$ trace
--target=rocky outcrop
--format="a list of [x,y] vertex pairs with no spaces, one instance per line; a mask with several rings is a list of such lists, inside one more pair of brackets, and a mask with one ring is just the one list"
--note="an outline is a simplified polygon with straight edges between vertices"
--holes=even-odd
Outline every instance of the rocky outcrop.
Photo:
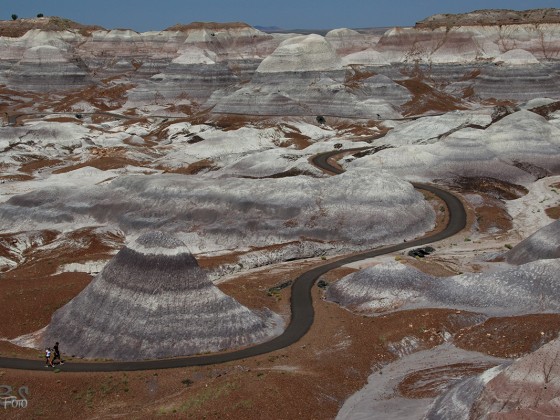
[[21,89],[35,91],[44,91],[48,92],[69,90],[86,85],[90,80],[89,76],[87,71],[80,67],[68,57],[59,49],[53,46],[38,46],[26,50],[22,59],[14,66],[10,70],[6,76],[7,81],[11,85],[17,86]]
[[11,38],[16,38],[24,36],[27,32],[35,30],[45,32],[70,32],[82,35],[87,36],[96,30],[102,30],[102,27],[94,25],[84,25],[67,19],[53,16],[48,17],[26,18],[20,18],[16,20],[6,20],[0,21],[0,37]]
[[213,112],[266,115],[328,115],[344,117],[371,118],[395,118],[400,116],[395,106],[405,101],[406,93],[395,96],[384,97],[385,87],[393,85],[389,91],[394,92],[404,89],[398,87],[390,80],[376,81],[384,86],[376,90],[375,83],[364,84],[363,90],[354,89],[346,84],[347,78],[352,76],[343,67],[342,62],[332,45],[324,37],[317,35],[309,35],[292,38],[285,41],[270,55],[261,62],[250,82],[234,93],[223,96],[212,96],[211,102],[216,103]]
[[326,298],[354,311],[370,313],[409,309],[438,307],[460,309],[497,315],[508,315],[541,312],[557,312],[560,308],[557,273],[560,268],[560,259],[537,261],[516,267],[494,272],[465,274],[443,279],[439,279],[398,263],[379,265],[350,274],[328,288]]
[[[410,354],[405,354],[372,373],[368,378],[367,385],[345,401],[335,420],[346,420],[367,419],[371,420],[434,419],[468,419],[468,411],[473,402],[480,393],[485,383],[490,379],[492,374],[498,374],[503,367],[499,366],[491,370],[482,377],[471,378],[473,374],[493,365],[502,365],[508,361],[489,356],[479,352],[462,350],[448,342],[429,350],[417,350]],[[433,401],[428,390],[437,393],[452,388],[435,406],[430,407]],[[453,384],[465,377],[469,377],[458,390]],[[410,387],[417,392],[411,398]]]
[[382,53],[373,49],[369,48],[364,50],[349,54],[342,57],[342,63],[349,66],[354,65],[361,65],[370,67],[385,66],[390,66],[390,62],[386,59]]
[[216,53],[193,46],[187,48],[164,69],[162,73],[155,74],[148,82],[129,92],[129,105],[136,103],[175,103],[187,99],[205,103],[211,93],[217,90],[224,89],[237,83],[238,79],[229,66],[227,62],[219,62]]
[[514,247],[506,254],[506,258],[509,263],[517,265],[524,264],[535,260],[560,258],[560,221],[555,221],[539,230],[529,237],[522,241]]
[[[422,113],[424,108],[402,100],[406,96],[418,95],[416,84],[419,80],[442,97],[447,95],[458,104],[480,99],[524,101],[538,96],[558,98],[560,88],[557,76],[560,53],[560,23],[550,18],[554,12],[521,14],[518,21],[508,18],[505,24],[474,25],[475,19],[457,20],[453,15],[434,19],[431,26],[422,25],[412,28],[392,28],[381,36],[373,32],[336,28],[325,35],[267,34],[242,23],[197,23],[175,26],[164,31],[140,33],[130,30],[85,29],[77,24],[43,25],[38,20],[34,29],[0,38],[3,53],[0,59],[0,82],[11,88],[33,91],[78,89],[89,84],[103,85],[108,79],[133,81],[135,88],[129,87],[127,108],[152,105],[156,107],[187,105],[184,109],[212,109],[216,114],[281,115],[326,115],[372,119],[398,118],[403,114]],[[366,74],[386,76],[409,92],[396,99],[384,89],[372,89]],[[540,24],[530,23],[536,15],[547,17]],[[21,27],[29,28],[26,20]]]
[[67,353],[90,358],[106,358],[118,360],[136,360],[169,357],[224,350],[247,345],[266,340],[278,333],[282,323],[279,317],[269,312],[259,314],[250,310],[222,292],[209,281],[184,243],[171,235],[160,232],[152,232],[141,236],[119,252],[81,293],[54,314],[44,334],[45,343],[59,341]]
[[491,121],[488,116],[469,112],[463,113],[449,113],[440,117],[433,117],[404,123],[395,127],[391,133],[384,138],[384,144],[391,145],[407,146],[384,150],[349,163],[347,168],[364,167],[374,167],[383,168],[400,176],[411,179],[439,179],[452,178],[459,175],[473,177],[490,177],[513,183],[522,184],[536,180],[538,174],[528,167],[540,168],[543,173],[557,173],[560,169],[560,163],[558,159],[559,129],[541,116],[529,111],[521,110],[505,117],[484,129]]
[[463,419],[534,419],[557,418],[560,412],[560,402],[558,396],[560,392],[560,339],[556,338],[537,350],[511,363],[505,363],[476,376],[461,381],[438,398],[423,418],[433,420],[444,418]]
[[375,44],[378,41],[379,37],[373,35],[369,36],[363,33],[353,30],[345,28],[330,30],[325,36],[325,38],[332,46],[335,50],[338,56],[342,56],[358,52],[368,48]]
[[308,72],[333,71],[341,69],[340,61],[335,51],[332,46],[326,39],[319,35],[312,34],[307,36],[300,36],[289,39],[285,41],[270,55],[263,60],[257,69],[257,73],[265,74],[270,73],[301,72],[303,73]]
[[[515,56],[510,56],[510,63],[503,62],[499,65],[484,65],[479,68],[479,75],[468,84],[472,88],[474,95],[484,99],[494,99],[507,98],[521,102],[529,100],[537,97],[544,97],[559,98],[560,84],[555,74],[555,65],[549,66],[533,63],[511,65],[511,61],[515,59]],[[527,60],[526,54],[524,59]]]
[[[417,236],[433,227],[435,215],[422,194],[414,190],[412,185],[388,174],[370,170],[364,171],[351,171],[335,177],[317,178],[302,176],[279,178],[254,179],[227,177],[191,176],[169,174],[121,176],[109,183],[92,187],[48,188],[12,197],[0,206],[0,215],[6,223],[13,223],[12,229],[28,229],[58,220],[57,228],[62,229],[67,223],[73,225],[90,225],[93,220],[118,227],[129,234],[149,229],[164,229],[177,232],[188,232],[200,248],[209,251],[263,247],[300,241],[312,243],[317,251],[371,246],[386,241],[396,241]],[[191,146],[203,153],[210,148],[209,139]],[[233,149],[237,147],[216,137],[213,148],[219,145]]]
[[482,27],[487,26],[515,24],[523,23],[532,24],[560,23],[560,9],[538,9],[518,11],[517,10],[493,9],[478,10],[463,14],[437,14],[429,17],[416,23],[416,28],[430,28],[479,25]]
[[534,352],[517,360],[487,383],[471,409],[471,418],[489,419],[498,418],[554,418],[560,415],[560,400],[558,396],[560,392],[560,339],[555,339]]
[[514,50],[509,50],[495,58],[493,61],[495,64],[518,65],[524,65],[539,64],[539,62],[534,55],[529,52],[525,50],[519,49],[512,49]]
[[[265,34],[245,24],[219,24],[205,23],[178,27],[164,31],[140,33],[130,30],[105,30],[101,28],[92,28],[88,31],[82,31],[75,25],[67,25],[65,30],[46,32],[39,29],[32,29],[17,37],[0,37],[0,45],[4,46],[0,64],[0,69],[9,68],[21,61],[30,49],[48,46],[54,46],[62,50],[65,56],[74,63],[90,77],[98,82],[107,77],[122,76],[145,81],[156,74],[162,73],[178,57],[189,55],[189,51],[194,51],[192,62],[196,61],[197,49],[201,49],[218,58],[214,60],[223,67],[218,72],[235,73],[253,72],[262,58],[274,50],[280,41],[273,36]],[[201,77],[204,93],[195,96],[208,97],[214,90],[222,88],[223,84],[215,83],[216,70],[204,74],[203,67],[194,70],[193,78]],[[35,72],[37,79],[45,78],[50,75],[45,68],[36,67]],[[35,84],[30,83],[22,88],[35,91],[42,82],[38,79]],[[5,78],[7,84],[21,89],[17,79]],[[154,81],[149,81],[145,90],[157,91],[159,87],[149,86]],[[182,87],[178,85],[174,98],[185,92]],[[236,79],[227,79],[227,85],[236,84]],[[70,80],[69,88],[81,86]],[[52,66],[57,66],[58,58],[54,56]],[[169,72],[172,76],[177,69],[172,66]],[[164,86],[161,91],[169,90],[169,86]],[[191,68],[182,68],[183,71],[190,72]],[[26,21],[20,21],[24,27]]]
[[540,24],[528,24],[522,21],[518,24],[504,25],[495,24],[486,26],[465,25],[449,27],[443,26],[431,29],[421,27],[413,28],[395,28],[387,31],[377,44],[376,49],[384,53],[392,62],[403,61],[413,62],[418,61],[429,63],[452,63],[471,62],[492,59],[501,54],[514,49],[521,49],[529,52],[540,60],[558,59],[560,51],[559,39],[560,35],[560,23]]

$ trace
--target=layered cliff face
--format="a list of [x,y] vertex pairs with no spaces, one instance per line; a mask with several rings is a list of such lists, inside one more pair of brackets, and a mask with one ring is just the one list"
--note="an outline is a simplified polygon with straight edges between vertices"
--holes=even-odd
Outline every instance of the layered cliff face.
[[[3,51],[0,57],[0,82],[13,89],[35,92],[71,90],[91,85],[131,81],[135,85],[126,87],[129,99],[125,109],[151,104],[156,108],[183,105],[225,113],[259,115],[325,115],[383,119],[424,112],[426,107],[421,104],[428,88],[433,96],[447,99],[448,109],[465,108],[480,100],[502,100],[525,101],[536,96],[558,98],[560,89],[557,75],[560,56],[560,23],[554,20],[555,13],[528,14],[527,20],[504,13],[504,21],[487,22],[486,15],[475,14],[469,19],[458,21],[454,16],[436,17],[411,28],[392,28],[381,36],[347,29],[336,29],[325,35],[266,34],[244,24],[198,23],[173,27],[160,32],[139,33],[129,30],[84,29],[78,25],[65,25],[58,31],[54,25],[40,26],[50,30],[32,29],[24,33],[12,30],[12,37],[0,36]],[[386,76],[382,83],[371,78],[380,75]],[[535,20],[537,15],[546,17],[539,23]]]
[[[355,72],[345,67],[334,46],[324,37],[317,35],[309,35],[291,38],[285,41],[270,55],[261,62],[250,82],[235,92],[224,97],[212,97],[216,104],[213,112],[271,115],[328,115],[345,117],[368,118],[372,116],[379,118],[396,118],[400,116],[395,106],[405,103],[409,98],[408,92],[388,78],[365,77],[360,83],[352,83]],[[339,42],[344,33],[335,39]],[[354,38],[352,33],[349,42]]]
[[[132,95],[138,101],[157,103],[163,99],[171,102],[183,99],[185,94],[190,95],[195,99],[206,99],[215,90],[235,85],[246,72],[252,73],[262,59],[273,51],[280,41],[244,24],[217,24],[207,23],[178,26],[163,31],[140,33],[130,30],[106,30],[95,28],[88,32],[72,27],[62,30],[45,32],[39,29],[32,29],[20,36],[0,37],[0,44],[4,47],[0,60],[0,81],[15,89],[35,92],[69,90],[100,83],[107,78],[130,78],[140,85],[138,93]],[[53,76],[64,82],[44,83]],[[214,65],[212,69],[208,60],[199,60],[201,55],[210,59]],[[141,94],[150,91],[151,95]]]
[[44,45],[27,49],[24,54],[21,60],[7,71],[5,76],[9,85],[16,86],[20,89],[29,90],[39,92],[43,91],[48,92],[69,90],[84,86],[92,82],[86,69],[82,68],[69,57],[61,50],[54,46]]

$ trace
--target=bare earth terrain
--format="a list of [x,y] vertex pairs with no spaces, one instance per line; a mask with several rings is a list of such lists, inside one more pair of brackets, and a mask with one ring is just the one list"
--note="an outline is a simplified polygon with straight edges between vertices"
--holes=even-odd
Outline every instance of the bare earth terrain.
[[[167,418],[249,419],[560,418],[559,392],[560,256],[560,15],[557,9],[527,11],[478,11],[465,15],[435,15],[410,28],[392,28],[385,32],[337,29],[324,34],[265,33],[242,23],[195,23],[147,33],[105,29],[50,17],[0,22],[0,308],[0,357],[44,361],[44,348],[58,340],[67,366],[77,362],[111,362],[103,356],[81,359],[77,354],[96,354],[95,337],[122,322],[119,337],[103,337],[104,354],[135,354],[131,339],[160,350],[153,327],[174,318],[180,301],[184,317],[163,327],[176,331],[160,340],[235,342],[230,324],[240,331],[259,318],[290,323],[292,280],[313,267],[352,254],[441,232],[450,220],[449,207],[431,192],[416,190],[411,183],[432,184],[456,194],[467,211],[467,226],[458,234],[420,249],[408,249],[344,265],[323,275],[311,290],[315,315],[310,331],[294,344],[272,353],[215,365],[125,372],[67,372],[63,366],[36,371],[0,368],[0,397],[26,398],[26,409],[0,405],[6,418]],[[150,270],[131,276],[122,260],[128,252],[154,262]],[[144,247],[142,239],[157,231],[173,236],[178,251],[163,244]],[[327,162],[344,172],[337,175],[313,164],[316,155],[337,151]],[[187,272],[192,295],[165,289]],[[190,263],[178,269],[176,256],[192,254],[204,274]],[[61,314],[79,311],[83,301],[83,312],[69,323]],[[85,335],[70,344],[68,327]]]

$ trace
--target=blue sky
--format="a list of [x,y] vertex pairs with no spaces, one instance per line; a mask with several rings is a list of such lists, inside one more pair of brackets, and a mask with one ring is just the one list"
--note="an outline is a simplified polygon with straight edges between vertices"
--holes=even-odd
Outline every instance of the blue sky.
[[16,14],[20,17],[35,17],[39,12],[47,16],[60,16],[86,24],[97,24],[106,28],[130,28],[138,31],[161,30],[178,23],[187,23],[195,21],[211,21],[222,22],[241,21],[252,25],[276,26],[288,29],[300,28],[305,29],[317,29],[401,26],[411,26],[417,21],[436,13],[459,13],[488,8],[523,10],[533,8],[545,8],[560,7],[559,0],[396,0],[158,0],[0,0],[0,19],[10,19],[11,14]]

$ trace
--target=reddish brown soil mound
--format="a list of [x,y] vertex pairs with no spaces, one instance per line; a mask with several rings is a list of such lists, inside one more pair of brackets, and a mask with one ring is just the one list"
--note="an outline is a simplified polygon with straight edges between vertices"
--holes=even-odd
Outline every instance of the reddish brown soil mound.
[[516,199],[527,194],[528,190],[523,186],[510,183],[493,178],[487,177],[458,177],[452,180],[439,180],[439,182],[449,185],[453,188],[458,190],[462,193],[472,193],[480,195],[483,201],[475,206],[476,219],[478,230],[483,233],[492,232],[508,232],[512,227],[512,218],[508,213],[503,201]]
[[52,104],[54,112],[72,112],[74,105],[83,102],[87,102],[96,108],[101,111],[108,111],[120,108],[126,102],[128,91],[135,86],[129,83],[121,83],[112,85],[100,85],[90,86],[68,94],[58,101]]
[[126,149],[118,148],[109,148],[105,149],[97,148],[92,148],[91,152],[95,157],[82,162],[60,168],[52,172],[55,174],[65,173],[85,167],[93,167],[104,171],[113,169],[117,169],[125,167],[129,165],[134,166],[145,166],[142,162],[126,157]]
[[98,233],[94,228],[82,228],[65,234],[52,230],[41,231],[37,233],[37,238],[31,241],[31,245],[21,252],[21,255],[14,255],[13,249],[17,242],[17,233],[0,235],[0,256],[14,260],[19,260],[20,264],[17,268],[2,274],[2,280],[15,279],[23,280],[29,278],[46,277],[55,273],[60,266],[71,263],[83,263],[89,261],[109,260],[114,249],[123,243],[123,238],[111,232]]
[[468,327],[458,333],[455,338],[455,345],[464,349],[482,352],[498,357],[515,358],[536,350],[541,346],[557,336],[560,319],[560,314],[537,314],[512,317],[492,318],[479,325]]
[[470,376],[481,373],[495,365],[493,364],[481,364],[460,363],[446,366],[440,366],[415,372],[406,376],[402,382],[398,386],[399,391],[404,397],[416,399],[419,398],[435,398],[443,391],[447,389],[451,383],[466,376]]
[[545,209],[545,213],[552,219],[556,219],[554,220],[560,219],[560,206],[554,206],[556,207],[552,207]]
[[479,193],[484,193],[498,199],[509,200],[514,200],[527,194],[528,190],[523,186],[510,183],[493,178],[485,177],[479,177],[475,178],[471,177],[459,177],[454,179],[454,183],[458,185],[463,191]]
[[420,115],[429,112],[448,112],[456,110],[461,110],[468,109],[462,104],[460,100],[452,96],[438,90],[419,78],[414,78],[395,82],[405,87],[412,93],[414,98],[402,106],[403,115],[407,116],[414,115]]

